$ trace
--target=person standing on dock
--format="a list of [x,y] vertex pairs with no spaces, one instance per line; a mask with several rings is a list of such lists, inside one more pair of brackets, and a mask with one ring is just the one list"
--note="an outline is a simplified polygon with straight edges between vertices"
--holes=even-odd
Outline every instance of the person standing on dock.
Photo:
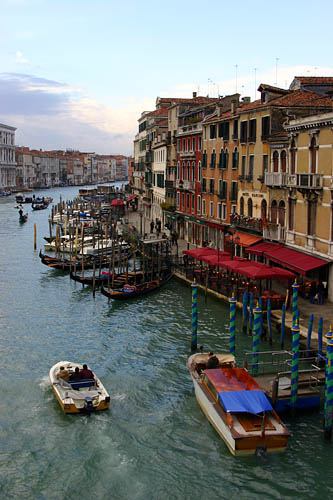
[[151,220],[150,225],[150,232],[153,233],[154,232],[154,228],[155,224],[154,226],[154,222],[155,221]]

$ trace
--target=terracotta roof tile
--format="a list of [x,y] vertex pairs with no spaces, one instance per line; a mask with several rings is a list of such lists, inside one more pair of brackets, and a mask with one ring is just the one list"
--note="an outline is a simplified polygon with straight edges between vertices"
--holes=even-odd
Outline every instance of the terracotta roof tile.
[[300,83],[305,84],[333,84],[333,77],[311,77],[299,76],[295,76],[294,79],[300,81]]

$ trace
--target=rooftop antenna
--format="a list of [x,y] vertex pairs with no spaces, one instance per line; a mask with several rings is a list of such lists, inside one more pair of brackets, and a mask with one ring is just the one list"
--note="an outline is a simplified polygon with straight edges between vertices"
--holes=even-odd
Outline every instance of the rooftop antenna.
[[255,83],[254,84],[254,100],[256,100],[256,91],[257,93],[256,84],[256,73],[258,68],[254,68]]
[[275,85],[277,85],[278,79],[277,74],[278,76],[278,63],[279,59],[277,56],[276,60],[275,69]]
[[238,71],[238,66],[236,63],[235,68],[236,78],[235,93],[237,93],[237,87]]

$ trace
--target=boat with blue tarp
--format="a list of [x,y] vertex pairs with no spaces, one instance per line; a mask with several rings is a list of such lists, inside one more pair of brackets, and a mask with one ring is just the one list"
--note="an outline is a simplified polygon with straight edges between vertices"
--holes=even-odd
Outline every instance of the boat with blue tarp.
[[222,438],[233,455],[252,455],[261,451],[270,452],[276,452],[285,451],[290,434],[271,405],[263,390],[250,375],[246,369],[236,367],[234,357],[227,354],[214,355],[215,361],[215,366],[211,363],[212,353],[199,353],[191,355],[186,363],[191,375],[197,400],[207,418]]

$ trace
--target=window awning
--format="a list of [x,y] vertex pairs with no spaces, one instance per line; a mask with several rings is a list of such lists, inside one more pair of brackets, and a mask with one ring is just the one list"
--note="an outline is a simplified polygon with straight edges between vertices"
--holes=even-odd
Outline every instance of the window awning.
[[236,232],[234,235],[234,243],[241,246],[246,247],[250,246],[262,240],[262,238],[249,234],[241,232]]
[[275,250],[275,249],[283,247],[283,245],[281,244],[275,244],[267,242],[261,242],[251,247],[246,249],[246,253],[260,256],[264,256],[264,253],[269,251],[270,250]]
[[327,264],[327,262],[319,258],[311,256],[295,250],[284,247],[272,249],[268,251],[264,252],[264,256],[274,262],[279,264],[283,267],[285,267],[303,275],[312,270],[323,266]]

